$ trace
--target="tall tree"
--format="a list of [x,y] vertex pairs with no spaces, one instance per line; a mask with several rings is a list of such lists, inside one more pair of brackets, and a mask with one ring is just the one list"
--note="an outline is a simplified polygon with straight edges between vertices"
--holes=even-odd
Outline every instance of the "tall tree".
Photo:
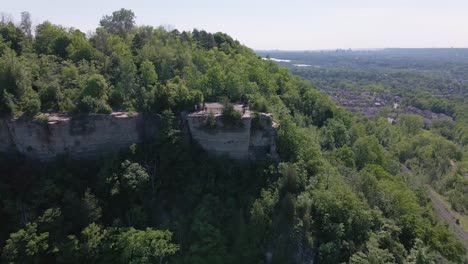
[[145,230],[138,230],[131,228],[126,231],[122,232],[117,240],[116,246],[120,255],[120,260],[124,263],[144,264],[157,263],[161,264],[165,263],[166,258],[174,254],[179,250],[179,246],[171,242],[172,234],[170,231],[166,231],[156,230],[149,228]]
[[2,256],[6,263],[39,263],[41,256],[44,256],[47,252],[49,248],[48,239],[50,234],[47,232],[42,233],[38,232],[36,223],[31,223],[27,224],[26,228],[11,234],[4,247]]
[[0,38],[3,38],[3,40],[9,47],[15,51],[18,55],[21,54],[23,46],[22,43],[25,37],[24,33],[11,22],[7,23],[0,23]]
[[23,31],[27,38],[26,38],[28,42],[32,42],[32,37],[33,39],[32,32],[32,26],[31,15],[29,12],[25,11],[21,13],[21,18],[20,27],[22,31]]
[[130,30],[135,27],[135,15],[133,11],[126,9],[122,8],[122,9],[113,12],[112,15],[107,15],[102,18],[100,22],[101,27],[102,27],[110,33],[120,35],[118,36],[125,37]]
[[83,60],[91,61],[93,57],[94,53],[94,49],[90,43],[86,38],[85,34],[78,30],[75,30],[72,35],[70,39],[70,44],[66,49],[69,58],[76,62]]
[[34,42],[34,46],[38,54],[51,54],[60,56],[65,58],[67,54],[66,50],[71,41],[68,33],[61,27],[53,24],[47,21],[46,21],[36,26],[36,41]]

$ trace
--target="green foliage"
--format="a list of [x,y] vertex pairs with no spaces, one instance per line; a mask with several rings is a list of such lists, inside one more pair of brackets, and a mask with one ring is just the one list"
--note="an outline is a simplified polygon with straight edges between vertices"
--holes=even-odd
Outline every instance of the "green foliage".
[[343,147],[339,149],[337,154],[339,159],[343,162],[345,166],[352,168],[355,166],[355,162],[356,158],[354,153],[352,149],[347,145],[344,145]]
[[21,100],[20,104],[22,109],[26,115],[31,116],[35,115],[36,114],[40,111],[41,107],[41,102],[39,96],[36,92],[32,90],[28,90],[27,92],[23,94]]
[[241,126],[242,124],[242,113],[241,113],[235,109],[233,105],[229,103],[225,103],[221,115],[221,120],[224,126],[229,127],[234,127]]
[[[313,215],[313,219],[316,219],[317,225],[319,232],[318,236],[319,240],[318,257],[321,262],[326,263],[332,262],[336,263],[344,260],[349,251],[354,251],[355,247],[368,240],[368,234],[373,223],[373,215],[367,208],[366,204],[359,200],[357,196],[344,186],[333,185],[330,189],[313,190],[312,194],[312,198],[314,202]],[[350,248],[346,249],[345,244],[349,244]],[[343,243],[348,240],[350,243]]]
[[216,118],[212,112],[209,112],[204,122],[204,126],[209,129],[212,129],[216,128],[217,123]]
[[130,10],[122,8],[118,11],[113,12],[111,16],[107,15],[100,20],[100,25],[107,31],[112,34],[116,34],[120,36],[125,37],[128,32],[135,26],[135,14]]
[[93,74],[86,80],[85,85],[81,93],[80,98],[76,110],[81,113],[110,113],[112,108],[106,103],[108,86],[106,81],[103,76],[97,74]]
[[316,126],[320,127],[324,125],[328,118],[332,118],[334,114],[334,106],[329,98],[316,90],[310,89],[304,95],[303,99],[304,109],[304,113],[310,116]]
[[417,134],[420,129],[422,129],[423,125],[423,121],[421,117],[417,115],[413,115],[410,114],[406,115],[402,115],[399,120],[399,125],[400,125],[403,132],[409,135],[413,135]]
[[13,51],[7,51],[0,59],[0,93],[3,97],[0,97],[0,112],[10,115],[16,116],[24,112],[30,115],[34,115],[40,110],[41,104],[38,94],[32,89],[30,69],[20,60],[15,55]]
[[406,260],[405,263],[411,264],[430,263],[450,263],[449,260],[448,260],[439,254],[430,250],[427,246],[424,246],[424,244],[421,240],[417,240],[415,244],[414,248],[411,249],[411,251]]
[[35,40],[34,45],[35,49],[38,54],[51,54],[66,58],[67,54],[67,48],[71,41],[69,35],[62,27],[54,25],[47,21],[38,25],[36,28]]
[[105,245],[107,241],[109,235],[109,231],[104,229],[100,226],[94,223],[92,223],[82,230],[81,233],[80,241],[78,241],[78,248],[75,250],[79,251],[78,255],[85,260],[93,262],[98,262],[105,249]]
[[91,61],[94,55],[94,49],[90,43],[89,43],[84,34],[77,30],[72,34],[70,44],[66,49],[69,58],[76,62],[83,60]]
[[145,87],[150,87],[156,84],[157,82],[158,77],[154,66],[152,62],[148,60],[144,60],[146,61],[143,61],[140,67],[141,76],[142,80],[142,85]]
[[21,229],[16,232],[11,234],[9,239],[7,241],[2,254],[4,260],[8,263],[15,263],[38,262],[42,256],[44,256],[49,248],[48,239],[50,235],[46,232],[42,233],[38,233],[36,223],[26,224],[26,229]]
[[346,127],[344,123],[339,119],[332,118],[327,120],[325,125],[321,128],[322,134],[322,146],[329,149],[338,148],[350,143],[350,137]]
[[83,198],[82,199],[82,207],[81,209],[83,213],[84,222],[89,223],[94,223],[99,222],[102,216],[102,209],[99,205],[99,201],[97,197],[93,194],[91,192],[89,188],[85,191]]
[[358,169],[363,168],[367,164],[376,164],[383,165],[385,159],[384,155],[384,151],[382,147],[375,136],[369,136],[363,137],[358,139],[353,145],[353,151],[355,155],[356,160],[355,162]]
[[6,23],[0,22],[0,37],[5,45],[13,50],[18,54],[21,54],[24,48],[24,43],[23,43],[26,39],[25,35],[21,29],[17,27],[11,22]]
[[436,185],[437,191],[447,197],[451,205],[452,209],[464,215],[468,214],[468,198],[466,194],[468,190],[468,179],[465,177],[458,173],[451,173],[441,179]]
[[278,150],[282,157],[286,160],[295,160],[298,158],[299,150],[303,144],[304,136],[299,132],[299,128],[291,119],[287,118],[281,121],[281,125],[279,131],[278,129],[277,142]]
[[60,103],[61,103],[63,99],[63,95],[61,90],[59,84],[55,83],[51,83],[47,86],[43,87],[39,90],[39,93],[40,101],[45,103],[42,104],[42,109],[46,110],[47,111],[57,111],[61,110],[60,107]]
[[262,129],[262,126],[260,118],[260,114],[257,112],[251,112],[251,128],[254,129]]
[[155,230],[148,228],[145,230],[135,230],[134,227],[120,233],[115,246],[118,252],[120,252],[120,263],[155,263],[156,261],[159,263],[164,263],[165,259],[179,250],[179,246],[175,244],[171,243],[172,233],[168,231]]
[[81,98],[81,99],[78,103],[76,110],[77,112],[82,113],[111,113],[111,108],[98,99],[90,96],[85,96]]
[[197,239],[198,243],[195,243],[190,246],[189,251],[192,256],[190,259],[190,263],[220,263],[226,256],[226,242],[224,236],[223,236],[219,227],[216,222],[212,222],[212,219],[215,219],[216,209],[220,208],[220,202],[218,198],[210,195],[206,195],[200,204],[195,210],[194,215],[194,219],[191,226],[191,234]]
[[431,126],[431,130],[440,135],[450,140],[454,140],[455,139],[455,135],[454,131],[456,126],[455,122],[449,119],[442,118],[444,119],[439,119],[433,120]]
[[261,112],[268,112],[268,104],[267,100],[263,97],[254,97],[249,99],[249,105],[251,110],[253,110]]
[[387,249],[383,249],[379,248],[379,242],[374,235],[369,238],[369,240],[366,245],[366,252],[359,252],[352,255],[350,259],[350,263],[357,264],[377,264],[396,263],[393,256]]
[[121,172],[114,174],[106,180],[111,187],[110,191],[111,195],[117,195],[121,193],[131,195],[135,192],[141,191],[146,185],[148,183],[149,177],[146,171],[139,164],[135,163],[125,160],[121,165]]
[[84,96],[88,96],[100,99],[106,97],[107,89],[108,89],[107,84],[103,76],[96,74],[91,76],[87,79],[87,80],[84,88],[82,92],[83,97]]
[[49,241],[51,232],[44,231],[40,231],[40,229],[47,229],[47,227],[52,227],[53,225],[61,215],[61,211],[56,208],[51,208],[44,211],[43,215],[38,218],[37,222],[27,223],[24,229],[21,229],[14,233],[10,234],[9,239],[7,240],[2,253],[2,258],[8,263],[36,263],[46,256],[54,254],[59,250],[49,243]]

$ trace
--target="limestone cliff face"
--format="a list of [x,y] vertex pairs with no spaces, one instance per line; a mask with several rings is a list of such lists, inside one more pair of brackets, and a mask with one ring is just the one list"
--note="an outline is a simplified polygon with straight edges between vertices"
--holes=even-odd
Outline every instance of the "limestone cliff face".
[[157,126],[152,125],[158,122],[158,118],[153,116],[152,120],[147,120],[140,114],[114,113],[109,115],[101,114],[96,114],[80,117],[72,117],[56,115],[50,116],[48,121],[32,120],[0,120],[0,151],[9,153],[18,152],[29,158],[44,160],[49,160],[54,158],[58,155],[67,154],[75,158],[84,159],[90,159],[95,158],[103,154],[117,151],[121,149],[127,148],[132,144],[142,142],[148,134],[153,134]]
[[276,150],[276,133],[279,125],[274,122],[271,115],[263,113],[259,113],[257,117],[254,117],[250,135],[249,144],[249,156],[254,159],[262,159],[269,155],[274,160],[280,159]]
[[224,128],[219,116],[216,117],[216,128],[206,128],[205,125],[206,116],[202,115],[189,115],[187,119],[192,139],[199,143],[204,150],[216,154],[221,154],[226,153],[231,157],[237,159],[248,159],[249,142],[251,122],[251,118],[243,117],[240,126],[233,128]]
[[[9,154],[20,153],[28,158],[42,160],[51,160],[60,155],[68,155],[77,159],[94,159],[105,154],[128,148],[131,144],[143,142],[148,139],[152,140],[158,129],[160,121],[159,115],[145,114],[132,114],[118,112],[110,114],[95,114],[78,117],[72,117],[64,115],[49,115],[47,120],[20,120],[0,119],[0,152]],[[216,115],[216,128],[212,129],[205,128],[206,115],[189,114],[182,118],[187,125],[186,133],[188,138],[200,144],[202,148],[208,152],[216,154],[226,154],[235,159],[263,159],[270,157],[274,160],[278,159],[275,142],[277,125],[273,122],[271,116],[267,114],[260,114],[252,118],[249,113],[242,116],[242,125],[234,127],[224,127],[220,119],[220,115]]]
[[219,114],[215,115],[216,123],[216,128],[207,128],[205,124],[207,116],[206,114],[195,113],[187,116],[186,118],[189,128],[191,138],[199,144],[204,149],[208,152],[216,154],[226,154],[232,158],[245,160],[246,159],[264,159],[269,156],[273,159],[279,159],[276,150],[276,132],[277,126],[272,120],[270,115],[262,113],[253,119],[249,114],[243,114],[241,121],[241,125],[234,127],[225,127],[222,122]]

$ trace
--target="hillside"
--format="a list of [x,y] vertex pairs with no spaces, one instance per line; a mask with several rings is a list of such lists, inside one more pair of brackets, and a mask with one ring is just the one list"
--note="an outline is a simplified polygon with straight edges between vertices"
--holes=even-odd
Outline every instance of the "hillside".
[[[468,217],[468,154],[467,150],[468,138],[468,82],[468,64],[466,60],[468,56],[468,49],[447,48],[449,49],[392,49],[370,50],[343,50],[312,52],[288,52],[274,51],[257,53],[264,56],[268,55],[278,60],[292,72],[308,81],[323,92],[329,95],[336,104],[348,110],[361,113],[369,118],[380,119],[385,118],[397,126],[403,125],[399,122],[422,122],[422,128],[409,135],[390,138],[388,133],[383,136],[394,153],[407,153],[399,156],[399,161],[411,170],[410,181],[414,188],[429,184],[449,201],[451,209],[459,215],[459,223]],[[446,155],[447,151],[458,158],[452,160],[448,159],[437,160],[437,155]],[[438,145],[452,145],[451,150],[443,150]],[[294,66],[299,64],[315,66]],[[404,152],[401,147],[406,145]],[[437,162],[435,166],[430,162]],[[424,134],[426,139],[421,139]],[[431,138],[430,142],[425,140]]]
[[[369,119],[337,107],[330,98],[273,61],[266,61],[224,33],[210,33],[200,30],[185,32],[136,25],[133,11],[122,9],[102,18],[96,31],[88,36],[78,30],[44,22],[36,26],[34,36],[25,14],[20,24],[5,22],[0,23],[0,111],[3,118],[41,121],[50,113],[84,116],[95,113],[108,114],[116,111],[156,113],[160,116],[160,128],[143,143],[131,145],[126,150],[83,162],[65,154],[50,162],[42,162],[20,156],[0,155],[0,243],[2,263],[327,263],[463,263],[466,249],[436,217],[424,190],[412,184],[414,174],[401,172],[401,164],[411,159],[412,168],[430,172],[449,169],[446,165],[451,161],[461,161],[463,154],[459,147],[441,137],[423,129],[421,120],[414,116],[405,116],[398,126],[391,125],[385,118]],[[242,117],[230,103],[239,102],[248,104],[252,113],[268,111],[279,125],[276,135],[276,146],[281,162],[271,159],[252,162],[234,160],[226,156],[211,155],[199,145],[188,140],[181,128],[180,113],[196,111],[207,102],[222,101],[226,109],[219,118],[224,125],[237,126]],[[206,126],[219,124],[207,118]]]

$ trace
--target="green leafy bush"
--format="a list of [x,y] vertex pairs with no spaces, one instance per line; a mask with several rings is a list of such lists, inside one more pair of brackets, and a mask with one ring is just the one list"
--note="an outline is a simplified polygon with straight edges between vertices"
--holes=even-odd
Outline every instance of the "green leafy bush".
[[251,114],[251,127],[254,129],[260,129],[262,128],[260,118],[260,114],[258,112],[254,112],[252,113]]
[[242,124],[242,115],[239,111],[235,110],[234,106],[230,103],[226,103],[222,111],[221,115],[221,119],[223,123],[224,126],[228,127],[232,127],[241,126]]
[[209,112],[204,122],[204,127],[209,129],[213,129],[216,128],[216,118],[212,112]]

